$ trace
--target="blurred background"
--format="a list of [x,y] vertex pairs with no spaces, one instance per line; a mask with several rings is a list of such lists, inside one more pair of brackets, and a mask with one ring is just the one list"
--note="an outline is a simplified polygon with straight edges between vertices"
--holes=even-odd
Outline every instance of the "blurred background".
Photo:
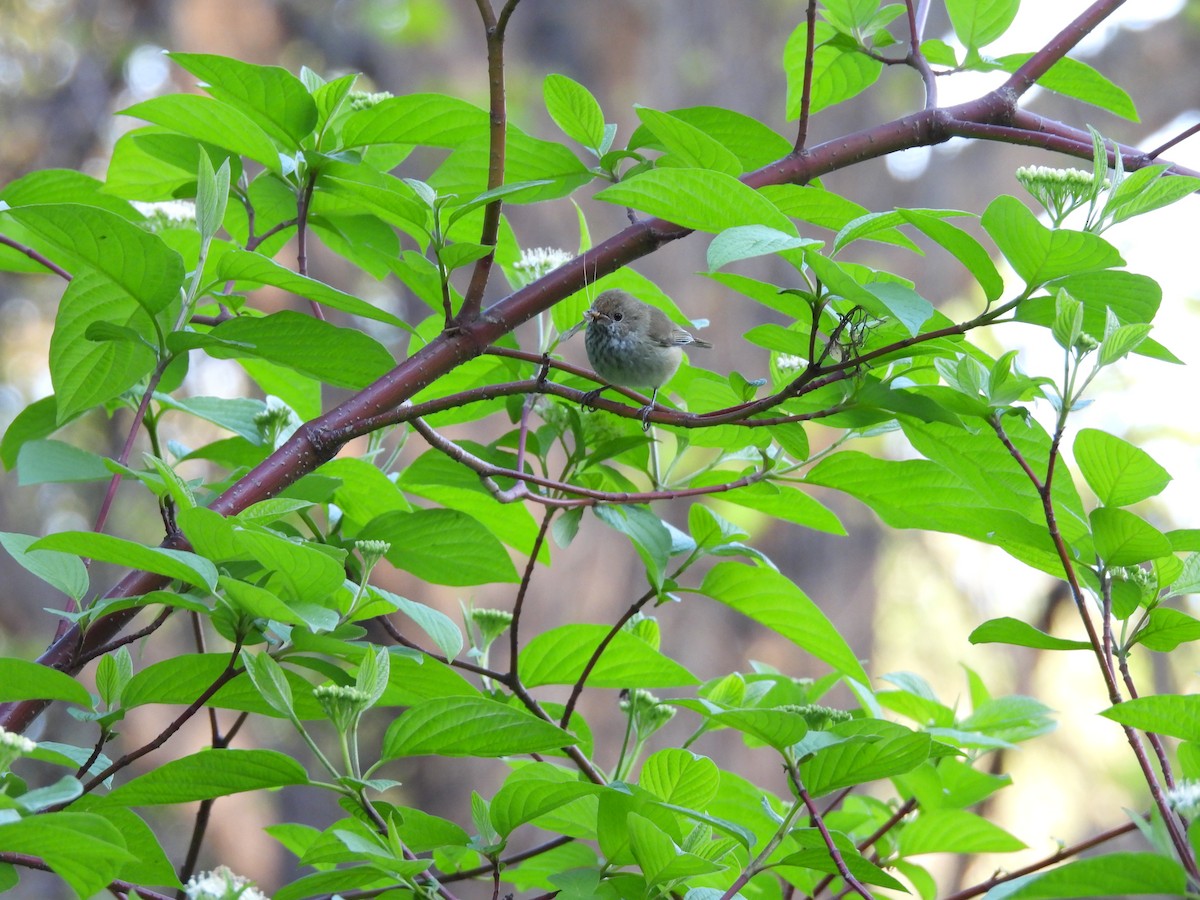
[[[964,664],[980,672],[993,692],[1032,694],[1057,710],[1061,728],[1037,746],[996,760],[1016,780],[988,813],[1032,847],[1027,853],[978,860],[963,872],[942,860],[943,887],[985,879],[998,866],[1014,868],[1122,821],[1120,809],[1145,807],[1145,792],[1118,728],[1093,714],[1107,705],[1090,654],[1043,655],[992,645],[973,649],[965,638],[984,619],[1012,614],[1072,638],[1080,632],[1072,606],[1050,579],[1025,569],[998,551],[944,536],[882,532],[872,514],[852,500],[826,493],[818,496],[839,514],[849,535],[835,536],[765,521],[723,502],[714,508],[755,532],[753,540],[825,610],[875,676],[909,670],[928,680],[944,704],[967,706]],[[141,122],[114,114],[147,97],[194,88],[194,79],[163,56],[164,50],[216,53],[331,77],[357,71],[364,90],[444,92],[487,106],[482,29],[472,0],[0,0],[0,186],[36,169],[66,166],[103,178],[115,138]],[[737,3],[523,0],[508,31],[508,95],[511,120],[536,136],[560,140],[541,103],[541,80],[556,71],[588,85],[618,129],[620,147],[636,127],[635,103],[662,109],[714,104],[747,113],[791,138],[780,58],[786,39],[803,17],[804,3],[764,0]],[[1195,527],[1200,483],[1197,358],[1196,199],[1108,232],[1130,265],[1160,280],[1165,294],[1154,336],[1190,365],[1177,367],[1135,358],[1105,372],[1091,393],[1100,399],[1077,424],[1111,429],[1146,447],[1176,479],[1147,514],[1159,528]],[[1200,108],[1200,1],[1142,0],[1125,9],[1074,53],[1130,92],[1141,115],[1136,123],[1040,90],[1028,98],[1032,110],[1148,150],[1196,121]],[[897,206],[948,207],[979,213],[998,192],[1023,196],[1011,173],[1021,165],[1088,166],[1029,148],[955,141],[832,173],[824,185],[875,211]],[[578,539],[535,577],[529,601],[539,629],[572,621],[612,622],[645,587],[644,574],[627,542],[587,515]],[[795,647],[712,603],[690,596],[654,612],[663,627],[663,648],[705,679],[761,662],[794,676],[822,674]],[[716,348],[703,364],[754,378],[768,376],[766,355],[738,335],[766,318],[762,309],[702,276],[707,241],[695,235],[635,264],[694,318],[709,318]],[[45,358],[61,281],[0,274],[0,427],[51,389]],[[203,865],[225,864],[269,888],[296,874],[290,857],[259,830],[282,816],[324,827],[340,813],[307,795],[284,792],[276,796],[219,800]],[[0,472],[0,530],[34,534],[92,527],[104,484],[18,486],[15,472]],[[448,766],[415,759],[386,774],[406,781],[402,802],[469,824],[470,789],[490,796],[505,774],[498,764],[467,760]],[[0,554],[0,652],[34,659],[52,635],[62,598]],[[875,244],[853,258],[902,273],[949,316],[971,316],[983,299],[963,269],[940,250],[921,256]],[[919,109],[923,98],[916,73],[896,66],[864,95],[820,114],[811,125],[809,146]],[[522,246],[577,247],[576,213],[570,202],[506,209]],[[1044,4],[1029,1],[1009,35],[988,50],[996,55],[1036,49],[1086,5],[1075,0]],[[404,308],[403,285],[374,280],[331,253],[315,251],[309,274],[354,293]],[[777,791],[785,789],[771,759],[723,732],[706,738],[695,749]],[[457,616],[459,601],[510,609],[512,588],[430,589],[393,572],[388,587]],[[992,350],[1020,346],[1026,373],[1053,376],[1061,365],[1048,333],[1013,329],[978,341]],[[129,418],[123,411],[110,419],[91,414],[57,436],[104,454],[118,453]],[[158,511],[136,488],[125,488],[109,531],[157,542]],[[196,361],[185,392],[236,397],[252,389],[230,362]],[[1195,654],[1183,648],[1170,669],[1160,657],[1135,659],[1147,686],[1153,673],[1161,690],[1195,691]],[[621,726],[614,692],[596,691],[580,709],[615,754]],[[625,226],[624,210],[590,200],[591,186],[577,194],[597,243]],[[139,666],[191,647],[182,619],[135,657]],[[122,730],[131,747],[154,735],[169,714],[157,708],[129,717]],[[944,105],[977,96],[996,81],[965,75],[939,82]],[[90,744],[91,732],[57,711],[38,725],[57,739]],[[171,855],[180,858],[191,827],[183,816],[157,829]],[[29,872],[14,896],[52,897],[53,882]],[[1200,137],[1165,155],[1200,170]],[[164,752],[204,744],[208,731],[197,723]],[[952,39],[941,5],[934,4],[928,36]],[[288,747],[289,734],[258,731],[239,741]],[[660,511],[682,527],[688,510],[683,503]],[[687,734],[692,724],[675,721],[662,741]],[[879,452],[904,455],[903,444],[880,439]],[[583,362],[582,340],[564,350],[571,361]],[[107,589],[108,573],[93,569],[93,589]],[[765,262],[757,277],[785,276]],[[489,300],[507,292],[497,276]]]

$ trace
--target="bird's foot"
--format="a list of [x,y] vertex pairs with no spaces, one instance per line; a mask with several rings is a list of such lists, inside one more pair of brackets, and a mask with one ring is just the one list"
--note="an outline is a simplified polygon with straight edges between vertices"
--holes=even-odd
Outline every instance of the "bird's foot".
[[586,411],[593,411],[597,409],[596,400],[605,388],[601,387],[587,392],[583,395],[580,401],[581,408]]

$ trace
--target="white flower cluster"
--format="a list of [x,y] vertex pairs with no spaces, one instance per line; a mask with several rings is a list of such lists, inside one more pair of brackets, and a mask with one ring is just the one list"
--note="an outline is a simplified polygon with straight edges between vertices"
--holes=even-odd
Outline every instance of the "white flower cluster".
[[29,753],[36,749],[37,743],[20,734],[8,731],[0,726],[0,774],[6,772],[12,763],[21,756]]
[[249,879],[237,875],[225,866],[219,866],[209,872],[203,872],[189,880],[185,888],[187,900],[270,900],[267,896],[253,886]]
[[539,247],[525,250],[518,261],[513,264],[512,268],[516,276],[520,281],[522,286],[530,284],[548,273],[564,264],[572,259],[573,255],[567,251],[555,248]]
[[1167,792],[1167,798],[1170,806],[1187,819],[1194,819],[1200,816],[1200,781],[1194,780],[1180,780],[1175,787]]
[[196,222],[196,209],[194,201],[182,200],[170,200],[172,201],[152,202],[131,201],[131,205],[148,220],[144,227],[153,232],[157,232],[182,225],[191,226]]

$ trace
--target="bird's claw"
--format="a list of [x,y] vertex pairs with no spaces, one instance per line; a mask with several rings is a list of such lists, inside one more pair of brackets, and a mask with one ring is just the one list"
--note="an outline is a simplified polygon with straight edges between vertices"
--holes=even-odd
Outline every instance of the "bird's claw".
[[586,411],[590,410],[592,411],[597,410],[596,401],[604,388],[602,387],[587,392],[583,395],[580,401],[581,408]]
[[651,424],[649,420],[654,408],[654,404],[650,404],[642,408],[641,413],[641,419],[643,432],[648,432]]

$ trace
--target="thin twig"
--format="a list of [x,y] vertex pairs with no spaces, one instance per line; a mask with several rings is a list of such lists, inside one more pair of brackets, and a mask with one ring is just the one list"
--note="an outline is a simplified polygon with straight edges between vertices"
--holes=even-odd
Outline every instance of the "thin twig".
[[815,49],[816,0],[808,0],[806,11],[806,44],[801,97],[801,106],[794,152],[799,153],[804,150],[807,138],[810,115]]
[[37,251],[0,233],[0,245],[5,245],[21,253],[67,281],[72,281],[72,275],[64,269]]

